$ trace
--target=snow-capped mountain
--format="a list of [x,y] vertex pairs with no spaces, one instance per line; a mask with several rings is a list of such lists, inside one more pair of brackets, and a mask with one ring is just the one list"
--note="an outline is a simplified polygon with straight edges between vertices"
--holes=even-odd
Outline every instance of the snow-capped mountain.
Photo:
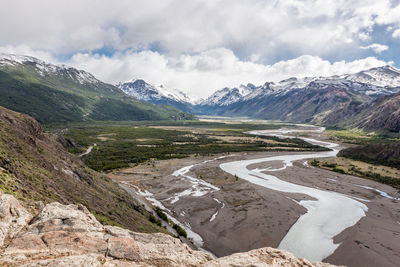
[[356,82],[369,84],[374,85],[378,87],[385,87],[389,88],[396,87],[400,87],[400,70],[388,65],[381,67],[373,68],[353,74],[343,75],[343,78]]
[[390,66],[384,66],[367,70],[353,74],[339,75],[328,77],[320,77],[290,78],[277,82],[267,82],[261,86],[243,85],[237,88],[224,88],[216,92],[196,106],[195,111],[199,114],[230,116],[244,116],[264,119],[297,122],[316,122],[323,121],[324,117],[336,110],[347,107],[342,113],[344,117],[352,113],[347,110],[358,110],[360,106],[370,102],[380,97],[391,95],[400,91],[400,71]]
[[93,84],[101,82],[91,74],[83,70],[79,70],[69,66],[65,65],[58,65],[52,64],[30,56],[21,55],[7,54],[0,53],[0,66],[9,66],[28,65],[34,68],[37,72],[37,73],[43,77],[51,75],[66,76],[76,81],[81,84],[89,83]]
[[76,121],[99,120],[159,120],[192,118],[193,116],[171,107],[154,105],[143,101],[138,101],[132,97],[128,96],[118,88],[113,85],[102,82],[88,72],[63,65],[56,65],[48,63],[33,57],[7,54],[0,54],[0,106],[31,115],[41,123],[59,123]]
[[180,102],[191,102],[192,100],[184,93],[178,90],[166,89],[163,85],[157,86],[148,83],[141,79],[133,79],[122,83],[118,84],[118,87],[126,93],[138,99],[146,101],[159,100],[163,98],[168,98]]
[[293,77],[276,82],[267,82],[259,86],[250,83],[232,88],[226,87],[215,92],[206,99],[196,102],[192,100],[182,92],[169,90],[162,86],[155,86],[142,80],[133,80],[117,85],[121,90],[135,98],[157,104],[165,104],[174,106],[180,109],[191,113],[205,115],[244,116],[286,121],[301,122],[320,121],[330,112],[350,105],[350,110],[361,104],[369,103],[379,97],[400,92],[400,71],[390,66],[374,68],[352,74],[338,75],[327,77],[309,77],[299,78]]
[[189,97],[184,93],[178,90],[168,89],[163,86],[164,85],[156,86],[148,83],[141,79],[134,79],[118,84],[117,87],[127,94],[134,97],[139,100],[150,102],[156,104],[162,104],[174,106],[185,111],[190,111],[192,103],[194,105],[194,100]]
[[217,105],[226,106],[234,103],[241,100],[244,97],[248,95],[252,92],[253,92],[256,87],[252,84],[248,83],[250,84],[244,85],[242,85],[237,88],[230,88],[226,87],[222,89],[217,91],[209,97],[198,104],[203,105],[211,105],[209,106]]
[[217,91],[198,104],[201,106],[228,106],[239,102],[248,101],[252,99],[259,99],[271,95],[283,95],[293,90],[310,88],[315,89],[324,89],[328,87],[340,87],[373,97],[392,94],[400,91],[400,70],[389,66],[374,68],[353,74],[338,75],[327,77],[311,77],[299,78],[293,77],[277,82],[267,82],[263,85],[259,86],[254,86],[253,84],[243,85],[238,87],[230,88],[226,87]]

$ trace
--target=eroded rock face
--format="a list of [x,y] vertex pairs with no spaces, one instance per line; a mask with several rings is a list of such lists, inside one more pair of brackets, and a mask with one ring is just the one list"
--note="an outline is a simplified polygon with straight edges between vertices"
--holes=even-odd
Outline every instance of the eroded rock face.
[[32,215],[23,208],[17,200],[13,196],[6,194],[0,194],[0,246],[4,246],[6,240],[14,238],[17,233],[32,219]]
[[[10,195],[0,194],[0,238],[2,249],[0,257],[0,266],[123,266],[319,266],[333,266],[325,263],[311,263],[303,259],[298,259],[291,254],[280,250],[269,248],[263,248],[216,259],[206,252],[192,250],[178,239],[165,234],[148,234],[138,233],[117,227],[101,225],[89,211],[83,205],[63,205],[59,203],[53,203],[46,205],[38,215],[32,220],[32,216]],[[7,238],[8,242],[4,242]]]

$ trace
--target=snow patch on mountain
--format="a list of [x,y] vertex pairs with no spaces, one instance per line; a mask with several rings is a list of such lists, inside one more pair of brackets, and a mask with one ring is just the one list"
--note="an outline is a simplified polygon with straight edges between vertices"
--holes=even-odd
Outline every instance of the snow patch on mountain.
[[234,103],[242,99],[246,96],[253,92],[257,87],[255,85],[248,83],[250,84],[244,85],[240,85],[239,87],[231,88],[226,87],[222,89],[217,91],[209,97],[198,104],[202,105],[207,105],[211,106],[218,105],[226,106]]
[[192,103],[196,102],[184,93],[178,90],[166,88],[162,85],[156,86],[146,82],[141,79],[133,79],[119,84],[118,83],[117,87],[127,94],[134,97],[139,100],[150,101],[148,102],[155,101],[159,101],[166,100],[173,101],[181,103]]
[[400,70],[388,65],[382,67],[372,68],[368,70],[363,71],[353,74],[343,76],[349,80],[362,83],[366,83],[377,86],[382,87],[400,87]]
[[66,75],[70,78],[77,81],[81,84],[90,83],[96,83],[101,82],[88,72],[82,70],[78,70],[72,67],[65,65],[59,65],[51,64],[36,58],[29,56],[19,55],[0,53],[0,66],[9,66],[28,65],[32,66],[43,78],[47,75]]
[[338,75],[327,77],[309,77],[299,78],[293,77],[277,82],[267,82],[263,85],[257,86],[250,84],[232,88],[226,87],[217,91],[207,98],[199,103],[199,105],[206,106],[227,106],[239,102],[264,97],[272,94],[277,95],[282,95],[296,89],[325,89],[329,87],[337,87],[344,88],[374,97],[392,94],[400,91],[400,70],[389,66],[384,66],[367,70],[352,74]]

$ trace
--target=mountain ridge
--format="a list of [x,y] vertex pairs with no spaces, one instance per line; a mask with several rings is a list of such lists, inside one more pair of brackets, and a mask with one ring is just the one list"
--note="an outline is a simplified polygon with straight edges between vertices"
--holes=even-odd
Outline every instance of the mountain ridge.
[[[223,102],[213,101],[213,98],[222,98],[220,94],[224,93],[224,98],[229,98],[226,94],[236,94],[237,89],[245,87],[249,93],[242,95],[244,98],[238,98],[236,102],[247,100],[268,94],[279,93],[284,93],[294,89],[299,89],[318,84],[322,86],[336,85],[345,86],[359,92],[365,92],[366,95],[378,96],[391,94],[400,91],[400,70],[394,68],[388,65],[380,67],[373,68],[356,73],[323,77],[306,77],[302,78],[292,77],[276,82],[266,82],[260,86],[255,86],[251,84],[247,85],[241,85],[237,87],[230,88],[226,87],[215,92],[201,103],[202,106],[209,105],[222,105],[233,104],[234,102],[229,103]],[[395,75],[386,75],[389,73],[393,73]]]
[[162,85],[158,87],[148,83],[140,79],[134,79],[123,83],[119,83],[118,87],[128,94],[149,102],[155,102],[162,97],[165,102],[168,98],[181,104],[193,105],[193,112],[200,114],[206,109],[215,106],[227,106],[257,98],[275,94],[284,94],[293,90],[318,86],[322,88],[330,86],[343,87],[375,98],[384,95],[389,95],[400,91],[400,70],[388,65],[380,67],[372,68],[355,73],[350,74],[336,75],[324,77],[320,76],[299,78],[295,77],[291,77],[277,82],[266,82],[262,85],[258,86],[250,83],[236,87],[225,87],[216,91],[208,97],[200,101],[194,101],[182,93],[185,97],[178,98],[169,93]]
[[192,111],[192,107],[194,100],[190,99],[186,94],[178,90],[166,89],[163,85],[157,86],[148,83],[141,79],[133,79],[128,81],[119,83],[117,87],[126,94],[135,98],[136,99],[149,102],[153,104],[162,105],[168,105],[173,106],[183,111],[190,112]]
[[[384,131],[396,131],[400,124],[397,120],[391,119],[392,126],[388,128],[385,117],[389,115],[387,111],[384,115],[380,115],[375,111],[374,116],[379,120],[370,120],[367,109],[382,99],[390,99],[400,92],[400,71],[392,66],[386,65],[365,70],[355,73],[322,77],[308,77],[300,78],[292,77],[276,82],[266,82],[262,85],[256,86],[251,83],[232,88],[226,87],[216,91],[206,99],[196,103],[188,102],[184,99],[174,99],[168,98],[168,94],[163,93],[164,88],[158,88],[141,80],[133,80],[123,91],[132,95],[138,95],[142,99],[156,104],[162,97],[162,102],[166,103],[198,115],[211,115],[249,117],[261,119],[286,121],[296,123],[312,123],[326,126],[362,128],[368,130],[380,129]],[[380,126],[373,128],[373,123]],[[393,103],[391,111],[395,111]],[[143,86],[138,86],[139,81]]]
[[71,67],[54,65],[32,57],[6,54],[1,54],[0,59],[0,101],[0,105],[16,111],[26,113],[36,118],[42,123],[61,123],[75,121],[98,120],[159,120],[192,118],[192,116],[173,107],[157,105],[137,100],[132,97],[128,96],[115,86],[102,82],[86,71],[76,69]]

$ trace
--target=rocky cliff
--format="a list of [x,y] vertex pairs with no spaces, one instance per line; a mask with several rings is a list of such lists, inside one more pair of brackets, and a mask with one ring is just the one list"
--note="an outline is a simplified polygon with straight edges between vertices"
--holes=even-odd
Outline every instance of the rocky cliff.
[[134,232],[114,226],[103,226],[96,219],[83,205],[65,205],[55,202],[48,204],[41,209],[38,214],[30,214],[13,196],[0,193],[0,243],[1,249],[0,266],[290,266],[327,267],[332,265],[325,263],[311,263],[306,260],[298,258],[287,252],[271,248],[263,248],[244,253],[239,253],[217,259],[205,252],[192,250],[178,239],[162,233],[148,234]]

